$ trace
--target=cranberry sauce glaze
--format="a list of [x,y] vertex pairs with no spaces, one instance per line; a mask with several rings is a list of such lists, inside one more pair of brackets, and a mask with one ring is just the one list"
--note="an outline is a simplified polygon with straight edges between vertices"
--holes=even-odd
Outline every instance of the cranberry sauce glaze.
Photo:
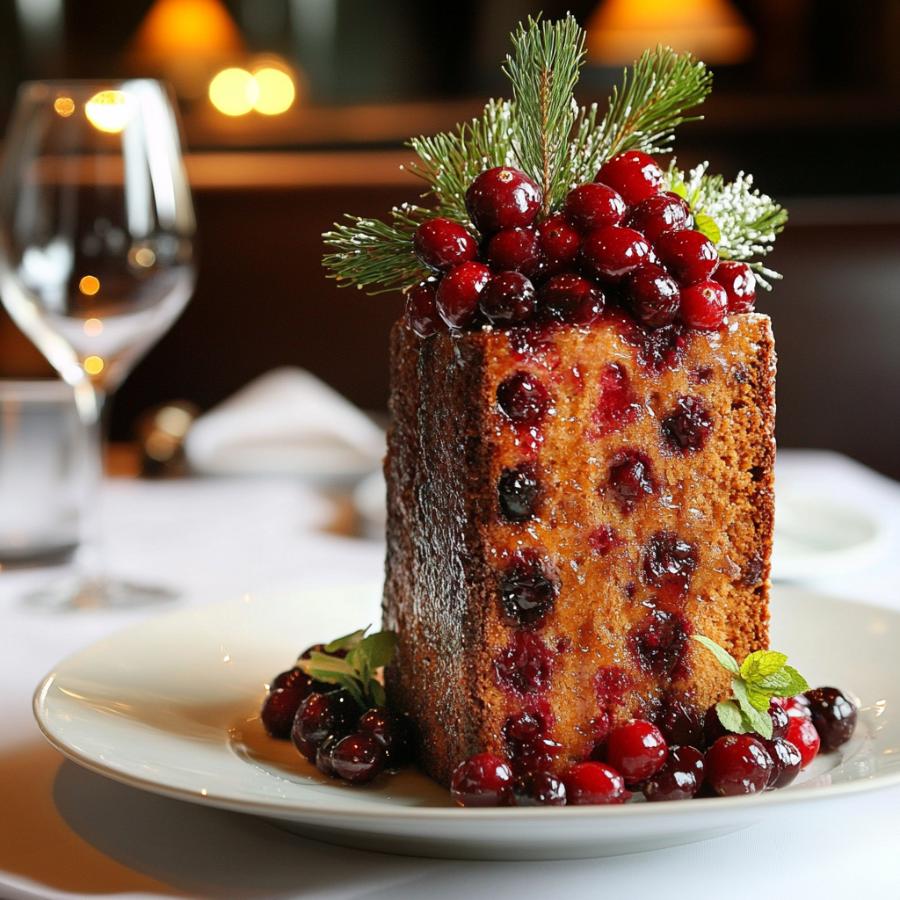
[[389,501],[385,626],[400,634],[396,661],[386,674],[390,702],[413,717],[419,737],[418,757],[428,773],[446,785],[456,763],[479,751],[518,760],[538,756],[556,773],[597,753],[612,726],[632,716],[652,720],[665,732],[694,729],[707,707],[727,691],[727,674],[689,636],[704,633],[740,658],[768,643],[768,561],[771,544],[774,404],[774,353],[768,317],[755,314],[732,315],[724,328],[709,332],[675,325],[651,330],[614,308],[585,323],[534,321],[518,326],[437,333],[423,340],[402,322],[392,332],[392,423],[386,467]]

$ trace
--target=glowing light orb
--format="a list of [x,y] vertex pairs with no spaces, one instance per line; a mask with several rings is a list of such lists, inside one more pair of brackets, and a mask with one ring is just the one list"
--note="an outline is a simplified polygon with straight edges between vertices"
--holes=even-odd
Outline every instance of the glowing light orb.
[[79,282],[79,291],[86,296],[94,296],[100,291],[100,281],[96,276],[90,275],[84,275]]
[[122,91],[112,90],[106,90],[97,93],[85,103],[85,114],[89,122],[100,131],[112,134],[120,133],[127,125],[131,112],[127,97]]
[[103,370],[105,366],[104,360],[101,357],[92,355],[85,358],[83,364],[84,371],[91,376],[99,375]]
[[256,70],[253,75],[258,87],[258,96],[254,105],[254,109],[261,114],[270,116],[282,114],[290,108],[296,98],[296,89],[292,78],[288,73],[275,67],[268,66]]
[[253,75],[245,69],[233,67],[220,71],[210,82],[208,94],[211,102],[216,109],[225,115],[233,117],[243,116],[251,111],[259,98],[259,86]]
[[75,112],[75,101],[70,97],[64,96],[56,98],[53,104],[54,111],[60,116],[64,118],[70,117]]

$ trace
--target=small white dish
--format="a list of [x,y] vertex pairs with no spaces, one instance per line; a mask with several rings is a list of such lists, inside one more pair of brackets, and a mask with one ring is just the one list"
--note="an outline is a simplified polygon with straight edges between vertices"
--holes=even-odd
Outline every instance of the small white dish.
[[347,846],[412,855],[482,859],[555,859],[603,856],[683,844],[735,831],[797,805],[816,803],[900,783],[900,614],[793,588],[775,588],[773,645],[790,651],[792,661],[815,683],[835,684],[856,693],[863,703],[857,734],[840,753],[820,757],[792,787],[763,795],[667,803],[528,809],[457,809],[441,787],[411,770],[359,789],[323,778],[294,752],[290,744],[266,738],[256,716],[267,679],[290,664],[302,647],[378,619],[380,586],[298,592],[295,596],[252,598],[178,612],[128,629],[65,660],[37,687],[34,703],[35,716],[47,739],[67,756],[91,770],[133,786],[170,797],[266,817],[310,837]]

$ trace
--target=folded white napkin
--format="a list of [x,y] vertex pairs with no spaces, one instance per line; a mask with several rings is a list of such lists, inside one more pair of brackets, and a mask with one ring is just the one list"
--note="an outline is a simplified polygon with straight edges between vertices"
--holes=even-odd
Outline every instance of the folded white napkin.
[[384,451],[385,435],[373,421],[333,389],[308,372],[297,368],[280,368],[261,376],[196,421],[186,439],[187,458],[193,470],[203,474],[296,474],[314,481],[353,481],[379,466]]

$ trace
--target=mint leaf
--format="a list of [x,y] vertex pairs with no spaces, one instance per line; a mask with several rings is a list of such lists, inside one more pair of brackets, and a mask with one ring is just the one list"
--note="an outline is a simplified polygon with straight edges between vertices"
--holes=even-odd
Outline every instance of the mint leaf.
[[385,690],[382,684],[374,679],[369,682],[369,693],[375,706],[382,706],[386,705],[386,697]]
[[777,696],[794,696],[809,690],[809,683],[793,666],[785,665],[784,672],[790,680],[784,689],[784,693],[775,694]]
[[722,666],[730,672],[736,675],[740,674],[740,669],[735,659],[723,648],[715,642],[707,637],[702,635],[694,635],[693,638],[711,652]]
[[770,696],[785,696],[784,692],[789,686],[791,682],[791,677],[783,669],[776,673],[755,679],[749,682],[757,689],[766,693]]
[[780,652],[768,650],[761,650],[749,654],[740,667],[740,674],[746,681],[753,681],[768,676],[774,675],[782,670],[787,660],[787,656]]
[[315,678],[331,674],[354,675],[355,671],[347,660],[318,651],[313,651],[308,659],[299,661],[299,667]]
[[715,220],[711,216],[701,213],[695,215],[694,220],[695,222],[694,227],[708,238],[715,244],[720,243],[722,236],[721,231]]
[[371,635],[365,638],[358,647],[358,652],[364,653],[367,657],[370,668],[375,670],[389,664],[393,656],[397,642],[397,637],[395,633],[387,631],[383,631]]
[[765,706],[764,710],[760,709],[753,703],[746,684],[739,676],[732,680],[732,690],[740,708],[752,730],[756,732],[766,739],[772,739],[772,720],[768,713],[768,697],[764,698]]
[[750,729],[738,705],[732,700],[726,700],[716,704],[717,715],[720,722],[727,731],[735,733],[745,733]]
[[746,685],[747,696],[752,706],[757,710],[761,712],[767,712],[770,706],[771,696],[767,691],[760,690],[753,685],[745,683]]
[[357,646],[363,639],[365,634],[371,626],[367,626],[366,628],[360,629],[349,634],[335,639],[325,645],[324,651],[329,654],[333,654],[341,650],[351,650]]

